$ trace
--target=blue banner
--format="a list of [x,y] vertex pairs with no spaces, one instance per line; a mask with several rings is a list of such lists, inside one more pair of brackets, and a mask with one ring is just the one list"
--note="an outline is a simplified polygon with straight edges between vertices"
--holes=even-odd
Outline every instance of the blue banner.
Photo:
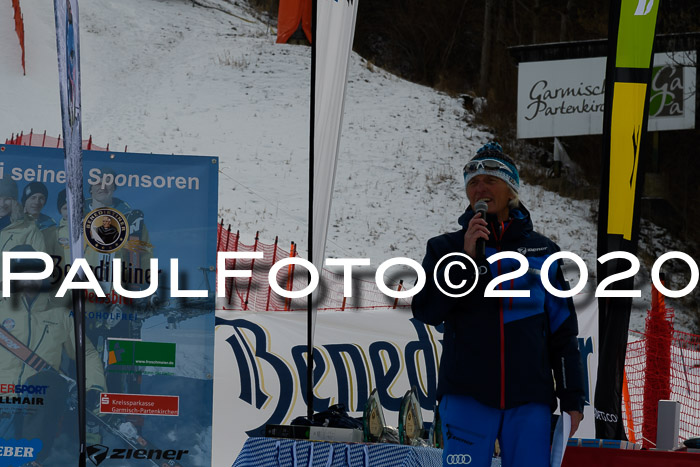
[[[214,313],[218,158],[84,151],[84,200],[81,223],[84,240],[80,251],[103,295],[93,288],[80,292],[85,294],[87,421],[87,456],[96,466],[124,465],[119,459],[128,458],[129,465],[155,465],[211,466],[211,434],[214,346]],[[45,466],[77,465],[77,416],[75,408],[75,351],[70,294],[57,298],[59,287],[70,280],[71,260],[67,218],[66,175],[62,150],[8,145],[0,147],[0,244],[3,256],[10,251],[42,251],[51,255],[51,277],[28,284],[12,282],[11,296],[0,299],[0,324],[10,334],[1,336],[0,365],[0,443],[19,446],[13,451],[28,456],[17,465],[34,460]],[[11,271],[37,272],[44,263],[13,259]],[[170,279],[176,275],[179,290],[199,290],[201,297],[174,297]],[[157,281],[155,292],[140,299],[126,296],[148,290]],[[121,275],[122,289],[114,287],[115,274]],[[149,270],[150,259],[158,259],[157,269]]]

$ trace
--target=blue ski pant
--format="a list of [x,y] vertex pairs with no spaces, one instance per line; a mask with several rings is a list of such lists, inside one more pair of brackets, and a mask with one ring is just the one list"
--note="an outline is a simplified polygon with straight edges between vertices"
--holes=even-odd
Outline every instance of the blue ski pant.
[[505,410],[498,409],[481,404],[469,396],[447,394],[442,397],[439,406],[443,439],[443,466],[466,465],[470,467],[490,467],[494,451],[495,441],[499,439],[502,467],[548,467],[550,462],[550,444],[551,414],[549,405],[538,403],[532,403]]

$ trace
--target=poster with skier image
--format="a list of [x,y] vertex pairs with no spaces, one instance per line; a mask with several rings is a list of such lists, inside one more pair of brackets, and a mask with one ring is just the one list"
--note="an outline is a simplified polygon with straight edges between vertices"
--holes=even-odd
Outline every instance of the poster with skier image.
[[[128,458],[129,465],[155,465],[210,466],[214,344],[214,313],[218,158],[214,157],[174,156],[84,151],[83,255],[95,280],[85,294],[86,428],[88,465],[119,466]],[[75,346],[71,292],[58,297],[61,286],[70,283],[78,268],[72,271],[67,214],[63,149],[6,145],[0,147],[0,244],[4,258],[10,252],[46,252],[50,258],[51,276],[43,280],[11,280],[9,295],[0,298],[0,439],[18,455],[6,465],[23,465],[33,461],[43,466],[76,465],[78,436],[75,394]],[[14,258],[0,275],[42,272],[46,266],[41,259]],[[184,297],[178,291],[199,290],[198,298]]]

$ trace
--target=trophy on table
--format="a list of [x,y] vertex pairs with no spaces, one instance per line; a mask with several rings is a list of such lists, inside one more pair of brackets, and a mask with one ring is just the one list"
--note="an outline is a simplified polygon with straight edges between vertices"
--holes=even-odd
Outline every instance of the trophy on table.
[[404,396],[401,403],[399,413],[399,425],[398,427],[400,444],[411,445],[419,445],[423,434],[423,422],[421,409],[419,400],[418,400],[416,387],[414,385]]
[[371,393],[365,405],[363,416],[363,426],[364,442],[381,442],[385,429],[385,420],[377,389],[375,388]]

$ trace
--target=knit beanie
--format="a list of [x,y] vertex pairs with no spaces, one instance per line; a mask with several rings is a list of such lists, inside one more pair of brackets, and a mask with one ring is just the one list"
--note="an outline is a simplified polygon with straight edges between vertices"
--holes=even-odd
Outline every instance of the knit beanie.
[[[478,175],[490,175],[502,179],[512,188],[516,194],[519,190],[519,176],[517,168],[513,160],[508,156],[504,154],[501,145],[496,142],[489,142],[480,148],[475,155],[464,167],[464,173],[465,185],[468,184],[469,180]],[[496,162],[490,162],[495,166],[489,167],[489,161],[498,161]]]
[[48,192],[47,188],[45,184],[41,182],[31,182],[24,188],[21,201],[21,204],[24,205],[27,199],[31,196],[35,194],[39,193],[43,194],[48,199]]

